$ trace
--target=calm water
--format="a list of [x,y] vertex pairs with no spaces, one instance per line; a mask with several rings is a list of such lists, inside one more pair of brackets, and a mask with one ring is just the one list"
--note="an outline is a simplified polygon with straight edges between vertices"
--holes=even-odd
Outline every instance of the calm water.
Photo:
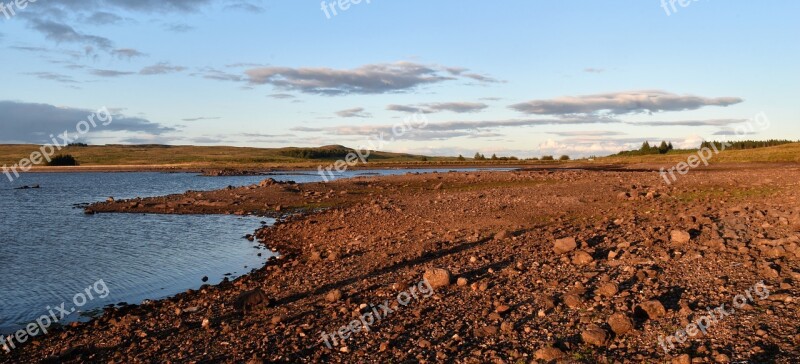
[[[215,215],[203,216],[136,214],[109,214],[87,215],[76,204],[100,201],[112,196],[118,199],[166,195],[192,190],[200,191],[255,184],[267,177],[261,176],[233,177],[201,177],[194,174],[178,173],[73,173],[42,174],[30,173],[11,183],[0,175],[0,302],[0,333],[9,333],[45,314],[47,306],[56,307],[65,301],[70,308],[74,296],[102,278],[111,294],[102,299],[95,297],[68,319],[75,320],[109,304],[124,302],[139,304],[143,299],[157,299],[202,286],[202,277],[207,276],[210,284],[219,283],[226,275],[231,278],[239,276],[261,267],[273,253],[254,243],[241,238],[273,220],[264,218]],[[322,177],[312,172],[286,172],[268,176],[277,180],[292,180],[299,183],[320,181]],[[342,178],[364,175],[386,175],[438,171],[434,170],[372,170],[347,172],[337,175]],[[40,184],[42,189],[14,190],[18,186]]]

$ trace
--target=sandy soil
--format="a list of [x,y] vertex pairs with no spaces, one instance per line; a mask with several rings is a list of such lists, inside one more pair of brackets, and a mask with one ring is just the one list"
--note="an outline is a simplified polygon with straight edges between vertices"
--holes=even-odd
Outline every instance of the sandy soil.
[[[280,216],[279,224],[259,231],[255,238],[284,255],[256,272],[233,281],[139,306],[110,309],[100,318],[86,324],[73,324],[14,351],[8,356],[0,353],[0,361],[105,362],[228,362],[232,363],[299,362],[616,363],[730,363],[797,363],[800,359],[800,243],[799,166],[786,165],[782,168],[733,168],[692,171],[669,187],[656,173],[631,171],[529,171],[433,174],[364,178],[327,183],[294,185],[267,181],[257,186],[90,205],[88,212],[230,213]],[[706,330],[672,347],[658,343],[725,303],[725,310]],[[325,336],[369,313],[381,317],[366,330],[354,324],[348,339],[328,347]],[[413,285],[416,298],[404,295]],[[397,303],[399,293],[409,304]]]

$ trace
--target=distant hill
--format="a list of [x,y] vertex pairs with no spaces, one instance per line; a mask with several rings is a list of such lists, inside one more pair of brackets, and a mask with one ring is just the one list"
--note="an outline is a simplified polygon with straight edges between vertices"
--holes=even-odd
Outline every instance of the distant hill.
[[[210,146],[131,145],[109,145],[97,146],[75,145],[67,147],[55,154],[70,154],[83,166],[139,166],[146,165],[192,167],[264,167],[286,165],[316,165],[328,163],[342,158],[354,150],[340,145],[331,145],[315,148],[265,148]],[[39,150],[39,145],[0,145],[0,166],[17,164],[22,158],[28,158],[32,152]],[[432,157],[419,155],[375,151],[370,153],[368,161],[393,162],[411,162],[456,160],[452,158]]]

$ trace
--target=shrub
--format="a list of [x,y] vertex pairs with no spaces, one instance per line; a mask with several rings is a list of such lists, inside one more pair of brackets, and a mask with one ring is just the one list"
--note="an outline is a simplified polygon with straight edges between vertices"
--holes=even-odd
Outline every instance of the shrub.
[[555,160],[553,156],[551,155],[546,155],[541,158],[542,161],[551,161]]
[[567,155],[564,155],[560,156],[559,160],[562,161],[569,161],[570,159],[571,158]]
[[335,147],[333,148],[297,148],[281,151],[279,155],[296,158],[305,159],[342,159],[355,150],[343,147]]
[[68,154],[64,155],[58,155],[52,158],[50,162],[47,163],[48,166],[77,166],[79,165],[77,161],[73,156]]

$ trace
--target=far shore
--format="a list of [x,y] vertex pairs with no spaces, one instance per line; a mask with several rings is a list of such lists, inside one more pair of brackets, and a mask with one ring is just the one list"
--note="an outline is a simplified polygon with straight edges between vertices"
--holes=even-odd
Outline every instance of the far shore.
[[[348,167],[347,170],[406,169],[500,169],[544,170],[579,169],[601,171],[658,171],[662,168],[669,168],[671,164],[664,162],[638,163],[612,163],[577,161],[566,161],[544,162],[539,161],[526,163],[476,163],[472,162],[460,163],[423,162],[415,163],[370,163]],[[200,173],[207,171],[257,172],[266,174],[275,172],[298,171],[317,172],[319,167],[324,165],[290,164],[283,165],[253,166],[225,166],[167,165],[92,165],[70,166],[34,166],[30,171],[19,173],[79,173],[102,172],[160,172],[183,173]],[[772,162],[750,163],[726,162],[712,164],[697,169],[710,169],[714,170],[744,168],[750,169],[757,168],[795,168],[800,167],[800,163],[794,162]]]

